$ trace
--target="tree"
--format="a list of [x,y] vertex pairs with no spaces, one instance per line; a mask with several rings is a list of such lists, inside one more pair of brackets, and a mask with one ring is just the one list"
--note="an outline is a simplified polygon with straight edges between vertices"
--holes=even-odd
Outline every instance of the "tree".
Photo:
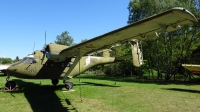
[[[200,36],[198,36],[199,27],[190,27],[186,26],[181,29],[173,32],[168,33],[166,32],[161,32],[161,34],[157,40],[153,40],[143,41],[143,49],[144,59],[147,59],[151,64],[153,69],[154,69],[158,70],[156,71],[165,70],[167,66],[177,66],[177,63],[181,61],[183,62],[184,57],[185,58],[190,58],[189,54],[192,52],[188,52],[195,48],[194,45],[199,45],[199,40],[198,42]],[[199,18],[199,5],[197,0],[131,0],[128,6],[129,14],[129,18],[127,23],[130,24],[138,21],[145,18],[172,8],[175,7],[183,7],[187,9],[191,12],[198,18]]]
[[18,56],[11,62],[16,62],[20,60]]
[[8,64],[12,63],[12,59],[10,58],[6,58],[0,57],[0,63],[3,64]]
[[81,42],[81,43],[87,41],[89,39],[83,39]]
[[71,46],[73,43],[73,39],[70,35],[69,37],[69,32],[68,31],[64,31],[64,33],[63,31],[61,35],[57,35],[55,43],[63,45]]

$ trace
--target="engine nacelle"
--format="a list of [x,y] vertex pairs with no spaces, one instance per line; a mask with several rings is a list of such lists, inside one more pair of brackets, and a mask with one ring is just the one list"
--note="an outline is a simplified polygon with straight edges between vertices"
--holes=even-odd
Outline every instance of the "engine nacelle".
[[49,43],[45,49],[45,53],[47,58],[51,60],[58,61],[59,61],[59,53],[63,50],[69,47],[70,46],[61,45],[54,43],[50,43],[50,45]]

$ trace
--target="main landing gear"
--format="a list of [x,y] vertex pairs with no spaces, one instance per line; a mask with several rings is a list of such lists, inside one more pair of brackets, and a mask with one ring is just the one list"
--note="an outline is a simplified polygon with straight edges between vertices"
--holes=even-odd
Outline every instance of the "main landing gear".
[[15,81],[9,81],[9,78],[11,77],[7,76],[6,81],[7,81],[3,90],[4,91],[17,91],[18,89],[16,86],[16,85]]
[[59,83],[59,80],[57,79],[51,79],[52,84],[55,86]]
[[[73,88],[73,83],[65,80],[63,82],[66,89],[69,91]],[[57,79],[51,79],[52,84],[55,86],[59,83],[59,80]]]
[[66,89],[69,91],[73,88],[73,84],[74,83],[70,82],[63,81],[64,84]]
[[[7,81],[4,88],[3,87],[3,91],[15,91],[19,90],[16,86],[16,85],[15,81],[9,81],[10,77],[8,76],[7,75],[6,81]],[[66,81],[64,80],[63,82],[66,89],[69,91],[73,88],[73,83],[68,81]],[[57,79],[53,79],[51,80],[53,85],[56,86],[58,84],[59,80]]]

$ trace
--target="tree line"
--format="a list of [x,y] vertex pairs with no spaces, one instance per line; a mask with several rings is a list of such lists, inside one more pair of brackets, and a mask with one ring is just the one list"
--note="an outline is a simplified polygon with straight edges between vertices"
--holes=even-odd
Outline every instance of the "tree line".
[[6,57],[7,58],[3,57],[0,57],[0,64],[9,64],[14,63],[20,60],[18,56],[14,59],[13,59]]

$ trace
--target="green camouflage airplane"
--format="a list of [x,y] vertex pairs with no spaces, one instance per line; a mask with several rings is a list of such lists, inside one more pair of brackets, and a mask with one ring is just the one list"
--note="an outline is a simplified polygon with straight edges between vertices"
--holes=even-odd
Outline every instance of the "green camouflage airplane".
[[[194,15],[184,8],[177,7],[166,11],[152,16],[134,23],[99,36],[74,46],[70,46],[59,45],[54,43],[48,44],[44,50],[40,51],[35,51],[33,54],[29,55],[20,61],[11,65],[7,70],[7,82],[4,89],[7,90],[14,90],[16,87],[16,83],[13,81],[9,81],[9,76],[14,76],[19,78],[34,79],[51,79],[53,85],[57,85],[59,80],[63,80],[64,83],[67,90],[72,89],[74,83],[67,81],[72,77],[76,76],[90,68],[96,65],[110,63],[118,61],[121,61],[125,58],[121,57],[117,58],[109,56],[109,49],[111,49],[113,45],[125,43],[129,43],[132,47],[132,51],[133,65],[139,68],[143,63],[143,58],[142,53],[139,46],[139,41],[150,39],[154,39],[158,37],[160,32],[170,32],[176,30],[180,28],[184,25],[194,26],[198,21]],[[99,57],[95,56],[91,56],[90,54],[96,51],[100,51],[101,49],[104,55]]]

